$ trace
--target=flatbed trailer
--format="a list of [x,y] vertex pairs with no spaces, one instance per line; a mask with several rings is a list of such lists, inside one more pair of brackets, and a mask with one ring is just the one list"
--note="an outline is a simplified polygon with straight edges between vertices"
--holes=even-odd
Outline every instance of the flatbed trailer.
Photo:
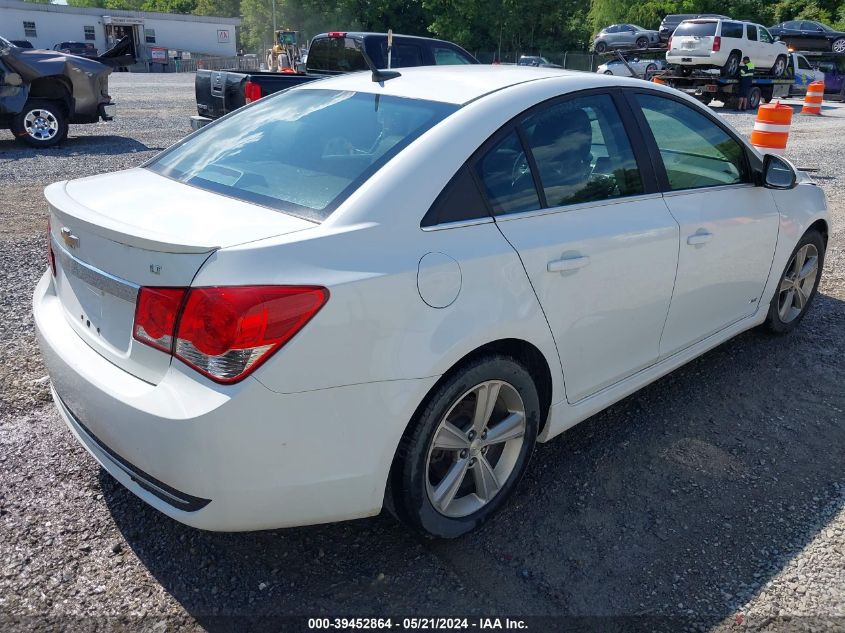
[[[688,74],[677,73],[670,70],[662,74],[656,75],[660,82],[690,95],[705,104],[709,104],[714,99],[722,102],[729,107],[734,107],[739,97],[739,79],[722,77],[715,73],[701,71]],[[790,87],[794,81],[792,77],[775,78],[763,75],[753,76],[751,89],[748,98],[749,102],[748,107],[755,108],[762,102],[768,102],[774,99],[788,98],[790,94]]]

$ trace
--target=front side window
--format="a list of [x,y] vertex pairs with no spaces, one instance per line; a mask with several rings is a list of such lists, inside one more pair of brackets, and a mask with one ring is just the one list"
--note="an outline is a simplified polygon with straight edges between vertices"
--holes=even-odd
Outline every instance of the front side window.
[[36,25],[34,21],[23,21],[23,24],[25,37],[37,37]]
[[477,164],[478,173],[494,213],[498,215],[536,210],[541,207],[530,166],[517,132],[513,130],[494,146]]
[[529,147],[535,162],[548,207],[556,207],[573,204],[598,201],[643,193],[643,185],[633,151],[622,122],[611,97],[607,95],[592,95],[565,101],[546,108],[528,117],[522,124]]
[[757,26],[750,24],[746,24],[747,36],[748,41],[757,41]]
[[797,58],[798,68],[804,70],[812,70],[812,68],[805,58],[802,56],[797,56]]
[[674,191],[704,187],[736,184],[750,181],[743,146],[709,118],[688,106],[668,98],[640,93],[636,97],[658,147],[669,183],[670,189]]
[[155,172],[183,183],[321,222],[359,186],[411,142],[457,109],[456,105],[366,93],[320,89],[300,89],[281,93],[258,102],[206,128],[152,160],[146,167]]
[[770,44],[774,41],[771,35],[768,30],[760,26],[759,29],[760,41]]
[[450,48],[438,46],[433,46],[433,52],[436,65],[460,65],[473,63],[465,56],[460,54],[455,50]]

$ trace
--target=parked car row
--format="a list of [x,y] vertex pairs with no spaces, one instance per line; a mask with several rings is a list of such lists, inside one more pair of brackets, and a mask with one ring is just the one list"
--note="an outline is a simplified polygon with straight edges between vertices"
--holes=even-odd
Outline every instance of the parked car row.
[[[593,37],[593,47],[596,52],[603,53],[612,49],[643,49],[664,46],[669,47],[670,40],[680,25],[692,21],[711,19],[747,23],[721,14],[671,14],[664,17],[657,31],[646,29],[633,24],[616,24],[606,27]],[[760,29],[764,29],[772,39],[782,41],[792,50],[819,50],[845,54],[845,32],[836,30],[818,21],[804,20],[793,20],[780,23],[766,29],[761,25],[755,25]]]

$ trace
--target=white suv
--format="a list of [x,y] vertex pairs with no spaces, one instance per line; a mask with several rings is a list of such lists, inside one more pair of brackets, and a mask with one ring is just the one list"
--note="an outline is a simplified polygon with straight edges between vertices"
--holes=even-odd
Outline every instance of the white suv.
[[760,25],[748,22],[712,18],[688,20],[681,23],[670,38],[666,55],[667,63],[690,67],[701,66],[711,68],[715,67],[720,68],[724,76],[732,77],[738,74],[742,58],[746,55],[759,70],[771,70],[771,74],[779,78],[785,74],[788,66],[788,50],[786,44],[775,40],[766,28]]

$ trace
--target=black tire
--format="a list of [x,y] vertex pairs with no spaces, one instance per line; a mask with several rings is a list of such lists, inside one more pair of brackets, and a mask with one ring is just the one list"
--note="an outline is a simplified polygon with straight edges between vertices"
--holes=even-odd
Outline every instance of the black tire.
[[[820,233],[813,229],[803,235],[791,254],[786,266],[779,279],[778,286],[772,299],[764,326],[770,332],[776,334],[786,334],[795,329],[804,317],[811,306],[817,292],[824,263],[825,249],[824,239]],[[815,249],[817,254],[816,267],[816,272],[811,291],[797,314],[792,314],[790,319],[785,319],[781,312],[783,304],[781,300],[783,295],[789,291],[780,291],[787,278],[794,276],[796,254],[808,244]],[[782,299],[789,299],[788,294]],[[794,307],[794,302],[789,304]]]
[[757,87],[752,87],[748,95],[748,108],[752,110],[757,109],[761,103],[762,95],[761,90]]
[[741,60],[741,53],[737,51],[733,51],[724,65],[721,70],[721,75],[725,77],[735,77],[739,72],[739,68]]
[[786,56],[780,55],[776,60],[771,70],[772,75],[777,78],[782,78],[786,74],[788,62]]
[[608,47],[606,43],[602,41],[600,41],[595,44],[595,51],[598,53],[603,53],[607,51]]
[[44,148],[56,145],[67,138],[69,128],[64,107],[62,102],[38,99],[32,99],[27,102],[22,110],[12,118],[11,130],[17,140],[33,147]]
[[654,75],[657,72],[658,68],[656,64],[648,64],[645,70],[644,77],[646,80],[650,80]]
[[636,47],[641,50],[647,49],[649,45],[649,40],[645,37],[641,37],[636,40]]
[[[540,406],[538,392],[531,376],[524,366],[512,357],[496,354],[473,360],[453,371],[428,397],[409,426],[399,445],[391,470],[385,506],[404,523],[429,536],[444,538],[456,538],[477,528],[489,519],[503,506],[518,484],[526,469],[533,451],[540,421]],[[510,472],[497,492],[478,509],[464,516],[448,516],[435,508],[430,498],[429,489],[441,484],[447,475],[439,482],[432,482],[428,463],[437,464],[432,443],[441,423],[457,404],[465,400],[472,390],[487,381],[502,381],[511,388],[510,393],[518,395],[524,408],[524,434]],[[473,495],[457,495],[467,484],[477,492],[474,470],[465,469],[461,479],[463,483],[454,497],[458,502]],[[448,453],[441,451],[449,460],[445,468],[449,474],[460,458],[474,460],[463,453]],[[503,402],[498,398],[494,415],[509,415],[510,407],[502,408]],[[504,456],[505,444],[495,444],[503,447],[494,464],[481,457],[477,458],[495,467]],[[456,425],[464,418],[452,417]],[[472,421],[466,418],[470,428]],[[464,432],[464,424],[459,429]]]

